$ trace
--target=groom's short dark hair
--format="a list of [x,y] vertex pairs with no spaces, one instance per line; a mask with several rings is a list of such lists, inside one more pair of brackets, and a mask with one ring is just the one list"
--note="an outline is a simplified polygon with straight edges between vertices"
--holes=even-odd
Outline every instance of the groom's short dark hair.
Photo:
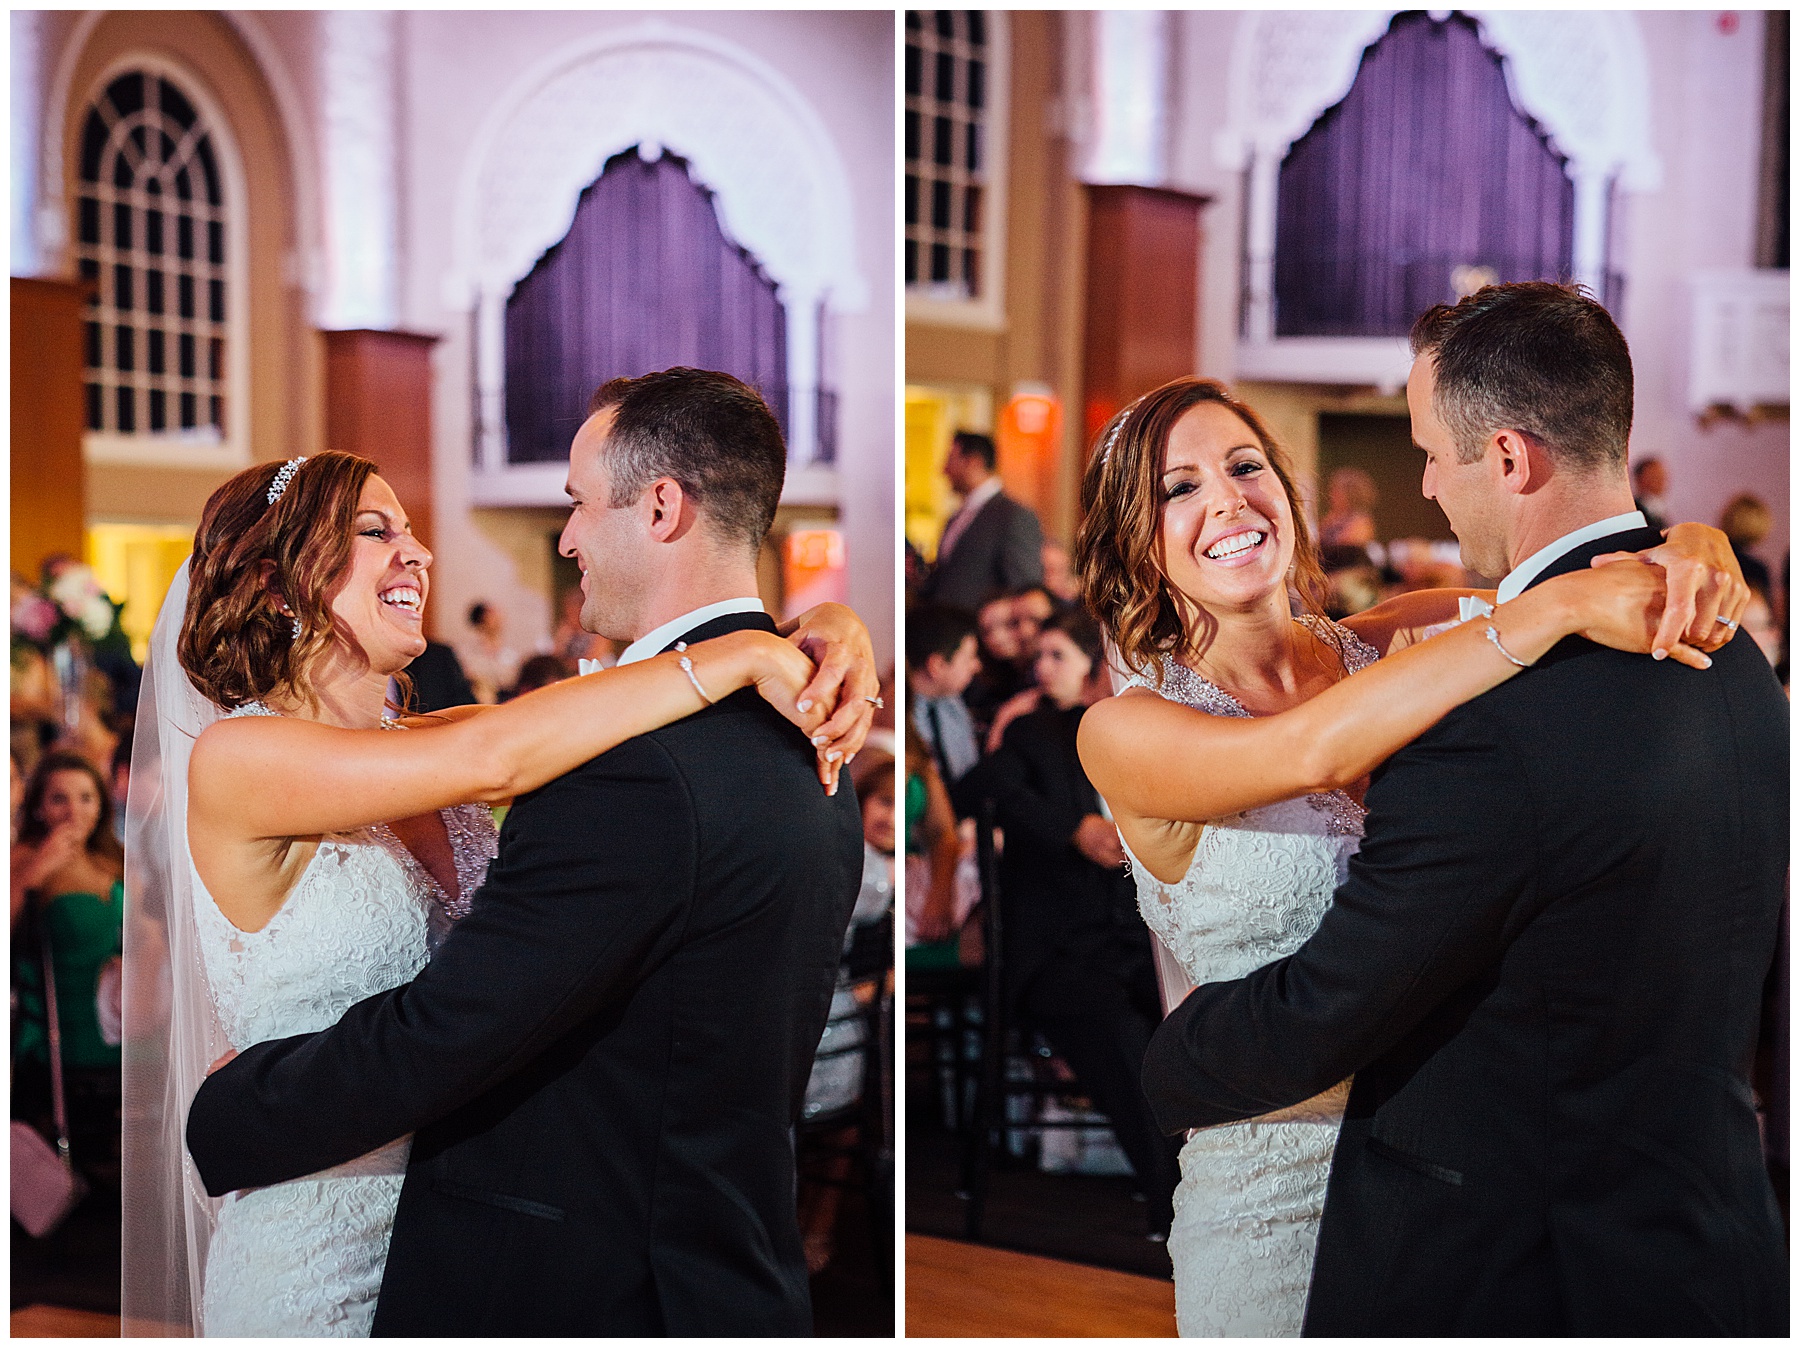
[[1523,282],[1482,287],[1453,306],[1440,304],[1423,313],[1411,329],[1413,355],[1434,357],[1434,408],[1454,437],[1461,463],[1479,461],[1492,434],[1500,429],[1520,429],[1544,447],[1556,461],[1577,472],[1625,466],[1633,409],[1633,375],[1627,342],[1606,309],[1580,286],[1545,282]]
[[720,536],[757,549],[773,523],[785,477],[786,452],[780,427],[769,407],[755,389],[726,373],[678,367],[633,378],[615,378],[604,383],[590,399],[587,416],[612,408],[615,417],[602,451],[612,480],[612,506],[629,505],[659,476],[676,480]]

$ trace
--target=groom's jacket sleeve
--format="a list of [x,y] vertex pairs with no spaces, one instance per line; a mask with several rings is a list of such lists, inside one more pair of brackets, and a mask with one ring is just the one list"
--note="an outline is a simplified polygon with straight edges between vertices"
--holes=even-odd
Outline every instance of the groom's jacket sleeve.
[[640,736],[514,804],[486,883],[431,962],[411,983],[356,1004],[328,1031],[256,1044],[206,1080],[192,1104],[186,1129],[190,1152],[211,1195],[296,1178],[352,1159],[433,1122],[511,1075],[579,1022],[621,999],[678,946],[694,896],[695,814],[675,761],[655,739]]
[[1157,1029],[1146,1056],[1142,1080],[1159,1125],[1168,1133],[1259,1115],[1309,1099],[1375,1060],[1461,987],[1493,968],[1536,903],[1531,812],[1515,749],[1478,706],[1467,705],[1392,758],[1369,788],[1365,839],[1317,930],[1298,951],[1239,979],[1198,986]]

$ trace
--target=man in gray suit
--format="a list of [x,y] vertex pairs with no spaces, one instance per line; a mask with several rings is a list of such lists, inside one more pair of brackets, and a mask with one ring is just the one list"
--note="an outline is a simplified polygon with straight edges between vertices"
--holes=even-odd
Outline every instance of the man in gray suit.
[[1004,494],[996,470],[995,444],[987,435],[959,430],[954,437],[944,470],[952,486],[964,498],[961,507],[946,525],[935,564],[921,589],[921,597],[935,603],[974,611],[995,592],[1043,583],[1041,527],[1030,508]]

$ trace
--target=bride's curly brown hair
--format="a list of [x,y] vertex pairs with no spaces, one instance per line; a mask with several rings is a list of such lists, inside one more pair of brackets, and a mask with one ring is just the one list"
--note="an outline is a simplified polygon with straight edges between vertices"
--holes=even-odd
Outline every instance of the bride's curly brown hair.
[[1185,412],[1205,402],[1221,405],[1245,423],[1263,449],[1287,497],[1295,526],[1293,586],[1305,611],[1323,618],[1326,585],[1317,549],[1288,456],[1255,412],[1216,381],[1189,377],[1171,381],[1124,408],[1101,431],[1085,470],[1081,493],[1082,519],[1076,535],[1075,562],[1087,605],[1132,671],[1147,673],[1191,644],[1158,557],[1163,505],[1161,475],[1170,432]]
[[[311,456],[298,466],[280,497],[270,506],[266,494],[283,464],[271,461],[241,471],[216,490],[206,503],[189,564],[189,592],[178,650],[180,662],[199,692],[227,710],[272,696],[317,705],[304,673],[335,640],[366,661],[366,654],[354,635],[334,620],[329,603],[346,578],[351,558],[355,513],[365,485],[378,467],[361,456],[332,451]],[[294,636],[294,619],[301,623],[300,636]]]

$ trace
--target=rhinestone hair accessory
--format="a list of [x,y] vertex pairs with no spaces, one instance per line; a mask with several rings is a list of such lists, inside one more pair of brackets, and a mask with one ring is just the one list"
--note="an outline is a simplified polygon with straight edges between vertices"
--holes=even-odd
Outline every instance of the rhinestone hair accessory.
[[271,507],[280,499],[296,474],[300,465],[306,461],[306,456],[299,456],[285,462],[272,481],[267,493],[267,502]]
[[1132,414],[1142,399],[1139,398],[1127,406],[1116,421],[1103,446],[1101,457],[1103,462],[1108,461],[1115,444]]

